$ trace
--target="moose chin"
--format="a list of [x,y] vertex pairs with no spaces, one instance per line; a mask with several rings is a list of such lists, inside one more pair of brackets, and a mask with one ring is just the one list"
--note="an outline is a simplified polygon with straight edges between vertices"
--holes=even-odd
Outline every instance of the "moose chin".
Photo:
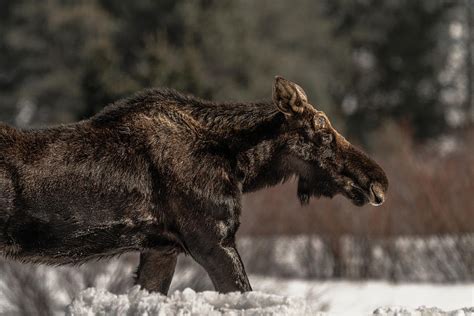
[[389,182],[382,168],[364,153],[352,145],[334,129],[326,115],[311,104],[300,86],[281,77],[275,77],[272,100],[247,103],[216,103],[181,94],[171,89],[149,89],[105,107],[103,111],[88,119],[77,123],[42,129],[20,130],[0,123],[0,254],[19,261],[56,265],[63,264],[78,264],[95,258],[108,257],[131,251],[140,251],[140,262],[135,281],[147,290],[167,293],[173,276],[178,254],[185,252],[206,269],[217,291],[250,291],[251,287],[236,247],[235,236],[240,224],[241,200],[243,194],[280,183],[294,176],[298,178],[297,194],[302,204],[308,203],[311,197],[331,197],[340,193],[358,206],[366,204],[379,205],[384,202]]

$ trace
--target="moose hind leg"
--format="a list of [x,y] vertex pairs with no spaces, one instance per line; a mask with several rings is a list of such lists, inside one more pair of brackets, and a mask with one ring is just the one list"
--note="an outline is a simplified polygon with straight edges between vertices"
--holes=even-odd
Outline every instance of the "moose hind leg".
[[163,252],[151,250],[146,252],[142,252],[140,255],[140,262],[137,270],[136,283],[146,290],[158,292],[167,295],[174,273],[177,261],[178,252]]

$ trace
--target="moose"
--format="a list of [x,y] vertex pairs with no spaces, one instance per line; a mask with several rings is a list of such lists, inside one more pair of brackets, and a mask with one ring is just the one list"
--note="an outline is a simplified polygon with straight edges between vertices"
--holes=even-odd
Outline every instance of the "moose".
[[145,289],[167,294],[174,272],[178,255],[183,252],[189,255],[207,271],[218,292],[252,291],[236,246],[235,236],[238,229],[242,194],[275,185],[293,177],[297,179],[297,196],[303,205],[312,197],[331,197],[340,193],[359,206],[366,204],[378,205],[383,204],[388,187],[388,180],[382,168],[364,153],[352,145],[332,127],[326,115],[309,103],[306,94],[299,85],[277,75],[273,85],[272,100],[249,103],[217,103],[182,94],[172,89],[149,89],[110,105],[91,118],[76,123],[40,129],[17,129],[6,124],[0,124],[0,255],[19,261],[54,265],[83,263],[91,259],[113,256],[132,251],[140,251],[140,261],[136,274],[136,283]]

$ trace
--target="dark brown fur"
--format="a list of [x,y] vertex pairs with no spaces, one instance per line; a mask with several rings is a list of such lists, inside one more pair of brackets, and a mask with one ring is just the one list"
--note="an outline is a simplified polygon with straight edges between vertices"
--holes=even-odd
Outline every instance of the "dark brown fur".
[[278,76],[274,83],[273,101],[250,103],[214,103],[183,95],[168,89],[148,90],[109,106],[96,116],[78,123],[39,130],[19,130],[0,124],[0,254],[18,260],[56,265],[81,263],[93,258],[112,256],[129,251],[141,251],[141,258],[136,281],[146,289],[166,293],[172,278],[178,254],[184,250],[207,270],[217,290],[222,292],[252,290],[235,246],[235,234],[238,228],[242,194],[282,182],[293,176],[299,177],[298,195],[303,204],[312,196],[332,196],[340,192],[358,205],[383,202],[388,183],[383,170],[362,152],[352,146],[332,128],[326,116],[310,105],[302,88]]

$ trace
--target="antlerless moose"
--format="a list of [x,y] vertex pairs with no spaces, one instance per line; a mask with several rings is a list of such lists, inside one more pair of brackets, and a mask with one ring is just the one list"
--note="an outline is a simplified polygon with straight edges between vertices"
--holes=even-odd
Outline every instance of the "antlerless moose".
[[238,229],[242,194],[280,183],[294,176],[298,178],[297,194],[303,205],[312,197],[331,197],[340,193],[360,207],[368,202],[374,205],[383,204],[389,181],[381,167],[360,150],[354,147],[332,127],[326,115],[309,103],[306,94],[299,85],[277,76],[273,86],[273,101],[251,103],[216,103],[181,94],[171,89],[153,89],[144,91],[108,106],[91,118],[77,123],[43,129],[23,130],[0,124],[0,254],[20,261],[55,265],[81,263],[94,258],[108,257],[131,251],[141,252],[136,282],[148,290],[167,294],[173,275],[178,254],[185,252],[206,269],[217,291],[222,292],[252,290],[234,241]]

